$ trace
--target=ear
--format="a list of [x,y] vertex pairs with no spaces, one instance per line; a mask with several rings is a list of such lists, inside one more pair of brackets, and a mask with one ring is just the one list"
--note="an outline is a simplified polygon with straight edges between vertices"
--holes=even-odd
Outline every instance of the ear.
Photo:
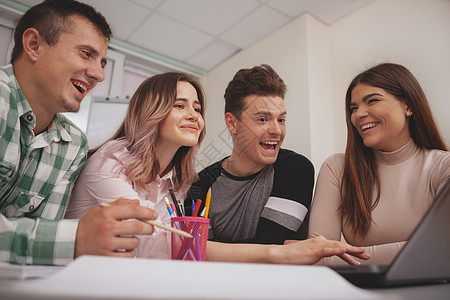
[[405,115],[406,118],[408,118],[412,116],[413,114],[413,113],[407,103],[404,103]]
[[237,131],[237,118],[232,114],[228,112],[225,115],[225,122],[228,129],[233,136],[236,135]]
[[42,38],[39,33],[35,28],[29,28],[24,31],[22,37],[23,49],[23,53],[33,61],[36,61],[40,53],[41,49],[40,47],[43,42]]

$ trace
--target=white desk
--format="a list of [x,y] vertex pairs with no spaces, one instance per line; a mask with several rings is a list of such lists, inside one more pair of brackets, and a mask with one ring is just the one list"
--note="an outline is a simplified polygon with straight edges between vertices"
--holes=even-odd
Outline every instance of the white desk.
[[202,263],[164,260],[132,259],[103,257],[91,257],[87,256],[78,259],[67,267],[59,270],[52,276],[42,279],[14,280],[0,279],[0,299],[169,299],[409,299],[414,295],[422,295],[421,299],[449,299],[442,296],[450,294],[450,284],[435,286],[414,287],[401,289],[369,290],[360,289],[350,284],[331,269],[325,267],[258,264],[219,263],[206,262]]

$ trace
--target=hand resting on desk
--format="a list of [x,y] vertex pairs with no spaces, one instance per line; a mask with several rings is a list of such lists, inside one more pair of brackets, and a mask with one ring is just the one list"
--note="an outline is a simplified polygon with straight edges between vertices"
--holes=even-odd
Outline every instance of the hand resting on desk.
[[79,222],[76,237],[74,258],[83,255],[100,255],[130,257],[135,257],[135,250],[139,244],[139,239],[133,235],[149,235],[153,233],[154,229],[152,225],[138,220],[131,220],[123,223],[122,220],[131,219],[138,219],[153,220],[157,218],[157,213],[151,209],[140,206],[138,200],[120,199],[110,203],[111,207],[93,207]]
[[208,241],[206,252],[206,260],[211,261],[242,262],[288,264],[295,264],[304,265],[321,263],[324,257],[337,255],[346,261],[351,264],[359,264],[352,256],[367,260],[370,257],[364,253],[365,249],[337,241],[332,240],[328,240],[322,237],[316,237],[306,240],[287,240],[284,245],[252,244],[225,243]]
[[323,264],[323,258],[334,256],[338,256],[347,263],[353,265],[359,265],[360,263],[351,256],[353,256],[365,260],[369,259],[370,255],[366,253],[364,247],[357,247],[349,245],[349,244],[333,240],[328,240],[321,236],[300,241],[296,240],[286,240],[284,245],[292,248],[288,249],[288,255],[286,255],[286,263],[293,264]]

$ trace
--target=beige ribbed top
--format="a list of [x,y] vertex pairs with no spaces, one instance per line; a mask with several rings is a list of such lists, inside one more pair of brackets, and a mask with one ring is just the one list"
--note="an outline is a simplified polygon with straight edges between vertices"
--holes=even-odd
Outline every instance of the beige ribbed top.
[[[435,150],[420,149],[410,140],[407,144],[397,151],[388,153],[374,150],[381,182],[381,190],[380,201],[372,213],[374,222],[365,238],[354,237],[349,227],[343,223],[338,208],[341,202],[340,189],[344,160],[344,154],[333,155],[323,163],[318,178],[310,218],[309,233],[310,237],[321,235],[329,239],[340,240],[341,232],[348,243],[358,246],[365,246],[367,252],[371,253],[371,260],[360,262],[364,264],[389,264],[404,244],[432,202],[439,188],[450,176],[450,152]],[[339,257],[332,257],[324,260],[326,265],[346,264]]]

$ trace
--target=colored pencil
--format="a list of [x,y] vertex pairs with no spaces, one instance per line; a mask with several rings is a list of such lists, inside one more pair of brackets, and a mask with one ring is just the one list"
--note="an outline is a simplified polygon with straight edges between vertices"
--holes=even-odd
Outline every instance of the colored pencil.
[[196,203],[195,204],[195,208],[192,214],[193,217],[197,217],[198,212],[200,208],[202,201],[203,200],[198,199]]
[[208,218],[210,205],[211,197],[211,186],[208,190],[206,197],[205,206],[206,209],[205,214],[205,218]]
[[169,191],[170,194],[176,210],[177,216],[181,217],[185,215],[184,212],[183,206],[181,202],[177,200],[173,191],[174,190],[170,188]]

